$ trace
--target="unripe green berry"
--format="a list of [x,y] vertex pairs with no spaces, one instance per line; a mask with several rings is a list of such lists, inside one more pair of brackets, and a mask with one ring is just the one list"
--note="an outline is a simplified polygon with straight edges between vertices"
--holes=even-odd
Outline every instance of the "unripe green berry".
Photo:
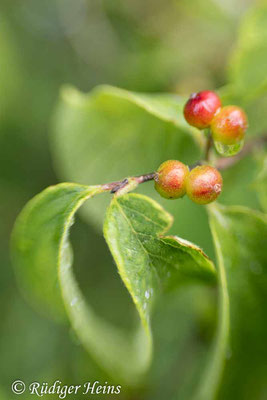
[[175,199],[180,198],[184,196],[186,192],[186,180],[189,174],[189,170],[188,167],[179,161],[173,160],[168,160],[161,164],[156,173],[154,178],[155,184],[155,188],[162,197],[170,199]]
[[222,108],[215,116],[212,122],[211,127],[212,134],[213,140],[221,143],[227,145],[232,145],[240,142],[243,138],[246,130],[247,130],[248,124],[246,113],[239,107],[230,105]]
[[217,169],[213,167],[206,165],[195,167],[191,172],[190,172],[186,182],[186,192],[189,198],[194,202],[198,204],[207,204],[216,200],[221,192],[222,188],[222,179],[221,175]]
[[202,92],[192,94],[187,102],[184,107],[184,116],[187,122],[191,125],[200,129],[204,129],[209,127],[216,112],[220,109],[221,105],[220,99],[217,94],[211,91],[200,91]]

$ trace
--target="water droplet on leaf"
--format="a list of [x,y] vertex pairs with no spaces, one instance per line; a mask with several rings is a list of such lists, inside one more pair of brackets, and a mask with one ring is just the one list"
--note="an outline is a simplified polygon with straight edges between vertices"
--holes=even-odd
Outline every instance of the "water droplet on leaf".
[[74,297],[71,302],[70,304],[72,308],[76,303],[77,303],[78,299],[77,297]]

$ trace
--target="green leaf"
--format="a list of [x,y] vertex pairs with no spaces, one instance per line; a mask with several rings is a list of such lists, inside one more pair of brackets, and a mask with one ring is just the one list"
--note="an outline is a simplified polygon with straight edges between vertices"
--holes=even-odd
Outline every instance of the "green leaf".
[[[266,348],[265,343],[267,335],[266,310],[267,292],[267,277],[266,273],[267,265],[266,239],[267,235],[267,215],[242,207],[224,207],[217,204],[209,207],[211,227],[217,254],[220,279],[220,303],[218,328],[213,351],[210,355],[210,359],[206,371],[206,377],[203,382],[197,399],[206,400],[213,399],[220,383],[219,399],[230,399],[241,400],[255,398],[264,398],[266,394]],[[224,367],[224,372],[221,380],[221,373]],[[230,329],[228,321],[230,315]]]
[[16,273],[19,284],[28,298],[33,304],[37,302],[37,308],[41,305],[45,305],[48,311],[55,317],[63,318],[65,314],[58,282],[57,261],[62,245],[63,238],[62,237],[68,230],[72,222],[71,219],[77,208],[88,198],[102,191],[97,187],[90,187],[72,184],[61,184],[56,186],[51,186],[32,199],[25,207],[18,218],[13,233],[12,242],[13,256],[16,267]]
[[235,92],[241,99],[245,96],[248,99],[252,99],[267,91],[267,79],[266,75],[267,63],[267,32],[266,28],[267,24],[267,4],[266,0],[262,0],[257,3],[244,18],[240,28],[237,45],[235,46],[230,64],[230,81],[235,87]]
[[71,324],[84,347],[110,374],[128,385],[135,385],[149,366],[152,349],[152,338],[149,321],[152,303],[162,290],[171,288],[187,281],[197,281],[214,284],[216,276],[213,264],[200,248],[177,237],[161,236],[171,225],[171,217],[157,203],[144,196],[131,194],[114,198],[107,212],[105,224],[105,236],[118,267],[121,276],[132,297],[141,318],[142,325],[132,334],[120,330],[100,318],[85,300],[72,272],[72,255],[68,239],[75,212],[86,200],[103,191],[100,186],[86,186],[74,184],[61,184],[47,189],[31,201],[22,212],[17,221],[13,234],[12,245],[14,262],[19,283],[25,293],[38,307],[45,306],[53,313],[62,315],[63,304]]
[[156,296],[163,291],[181,284],[190,279],[199,279],[205,282],[214,282],[215,270],[211,260],[205,255],[201,249],[193,244],[175,236],[161,236],[169,229],[172,222],[171,216],[167,213],[155,202],[146,196],[135,194],[129,194],[124,196],[114,198],[108,210],[104,228],[104,235],[117,265],[120,275],[135,303],[145,328],[150,336],[149,323],[150,312]]
[[[159,167],[161,162],[171,158],[193,163],[199,156],[199,149],[203,139],[202,135],[198,130],[188,126],[183,117],[182,111],[185,99],[177,95],[159,94],[141,94],[109,86],[101,86],[86,95],[73,88],[67,87],[63,89],[60,102],[54,120],[54,133],[52,139],[52,148],[54,152],[56,166],[61,176],[68,180],[80,182],[84,184],[91,182],[95,184],[121,179],[122,176],[132,176],[151,172]],[[97,203],[85,208],[84,212],[90,220],[99,225],[108,202],[102,197]]]

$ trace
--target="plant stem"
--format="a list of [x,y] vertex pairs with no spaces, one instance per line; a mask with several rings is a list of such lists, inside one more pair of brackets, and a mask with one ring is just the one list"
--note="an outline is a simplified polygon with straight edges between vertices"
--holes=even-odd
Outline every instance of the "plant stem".
[[210,130],[208,130],[207,137],[205,153],[205,161],[209,161],[210,157],[210,151],[212,147],[212,138]]

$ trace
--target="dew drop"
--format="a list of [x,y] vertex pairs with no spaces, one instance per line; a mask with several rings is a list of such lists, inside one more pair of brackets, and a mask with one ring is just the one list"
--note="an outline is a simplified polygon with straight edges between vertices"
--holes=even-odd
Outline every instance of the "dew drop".
[[214,141],[214,144],[217,151],[220,155],[227,157],[232,156],[236,154],[242,149],[244,142],[244,140],[241,140],[241,141],[235,144],[231,145],[227,145],[223,144],[220,142]]
[[77,303],[78,299],[77,297],[74,297],[71,302],[70,304],[72,308],[76,303]]

